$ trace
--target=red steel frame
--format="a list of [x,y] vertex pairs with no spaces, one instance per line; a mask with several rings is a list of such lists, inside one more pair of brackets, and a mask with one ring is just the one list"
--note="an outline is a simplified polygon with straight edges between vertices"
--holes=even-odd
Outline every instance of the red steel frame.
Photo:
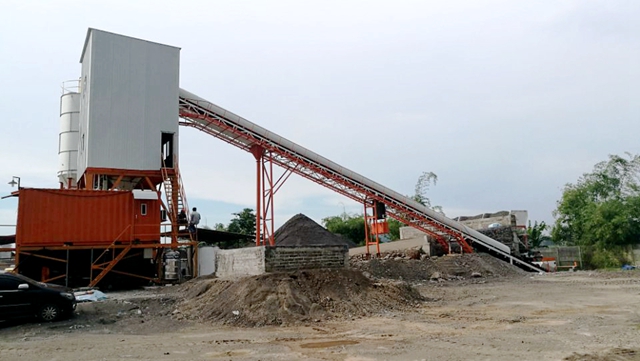
[[[376,246],[376,256],[380,257],[380,236],[377,231],[377,223],[381,220],[378,220],[377,210],[375,206],[375,202],[367,201],[366,200],[363,202],[364,208],[365,237],[366,256],[369,257],[371,253],[369,249],[370,246]],[[371,209],[372,215],[369,215],[369,209]]]
[[275,179],[273,169],[273,153],[258,145],[253,145],[250,149],[256,160],[256,245],[275,245],[274,235],[275,231],[274,224],[274,196],[288,178],[293,173],[287,169],[278,179]]
[[[256,215],[256,244],[266,244],[265,235],[268,241],[272,243],[273,232],[267,228],[273,229],[273,185],[271,176],[266,183],[268,187],[265,195],[265,183],[261,174],[265,174],[264,155],[268,153],[268,173],[272,175],[272,164],[276,164],[281,167],[287,172],[295,173],[360,203],[365,203],[367,199],[374,200],[384,203],[390,216],[405,224],[420,230],[432,236],[448,251],[449,247],[447,238],[457,241],[465,253],[472,253],[473,249],[462,234],[458,231],[434,219],[430,218],[401,202],[389,198],[384,195],[319,164],[311,161],[302,156],[248,130],[208,110],[208,102],[197,100],[180,98],[180,117],[184,119],[179,124],[197,129],[253,154],[257,162],[257,181],[258,185]],[[259,235],[261,228],[264,236]],[[264,207],[265,202],[270,207]]]

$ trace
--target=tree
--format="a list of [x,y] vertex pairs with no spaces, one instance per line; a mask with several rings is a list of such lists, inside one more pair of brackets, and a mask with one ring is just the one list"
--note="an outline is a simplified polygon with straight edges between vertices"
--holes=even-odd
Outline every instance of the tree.
[[528,239],[528,243],[531,248],[538,248],[543,241],[551,240],[551,237],[543,233],[550,228],[544,221],[539,223],[535,221],[533,227],[529,219],[527,230]]
[[391,241],[394,241],[400,239],[400,233],[399,229],[404,226],[404,224],[397,220],[388,217],[387,222],[389,226],[389,232],[388,236]]
[[[555,222],[552,232],[552,236],[555,242],[560,243],[590,247],[595,251],[605,252],[609,255],[601,259],[606,263],[601,265],[614,265],[624,261],[624,255],[619,251],[621,247],[640,241],[640,156],[626,153],[626,158],[615,155],[610,155],[609,160],[597,163],[591,173],[586,173],[574,184],[567,184],[554,212]],[[612,262],[612,257],[617,258],[617,262]]]
[[234,217],[230,222],[226,230],[229,232],[244,234],[249,235],[255,235],[256,223],[256,216],[252,208],[244,208],[241,212],[233,213]]
[[350,215],[345,212],[338,216],[327,217],[322,219],[322,223],[326,229],[333,233],[342,235],[357,244],[360,245],[364,244],[365,236],[365,228],[364,219],[362,214],[352,214]]
[[227,227],[224,224],[220,223],[216,223],[213,229],[217,231],[227,231]]
[[431,185],[431,184],[436,185],[438,178],[436,174],[432,172],[423,172],[419,177],[417,182],[415,186],[415,193],[411,198],[417,202],[438,212],[444,215],[444,213],[441,206],[432,206],[430,199],[426,195]]

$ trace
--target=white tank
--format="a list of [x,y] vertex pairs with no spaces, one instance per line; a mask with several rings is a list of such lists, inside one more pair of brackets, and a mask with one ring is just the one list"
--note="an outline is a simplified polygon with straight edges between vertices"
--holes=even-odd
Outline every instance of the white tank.
[[59,145],[58,151],[59,157],[59,162],[58,175],[59,181],[65,188],[76,187],[77,177],[78,146],[80,100],[81,100],[77,81],[63,83],[63,92],[60,102],[60,122]]

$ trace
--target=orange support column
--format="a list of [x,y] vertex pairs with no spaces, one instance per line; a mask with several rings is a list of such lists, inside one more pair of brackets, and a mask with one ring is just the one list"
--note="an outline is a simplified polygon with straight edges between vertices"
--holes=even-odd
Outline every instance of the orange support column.
[[261,202],[262,184],[261,180],[262,170],[262,164],[264,152],[264,148],[258,145],[253,145],[250,150],[256,160],[256,207],[255,211],[256,215],[256,246],[261,246],[261,230],[262,226],[261,217]]
[[[386,231],[388,234],[388,225],[386,224],[386,220],[379,221],[376,206],[376,202],[372,200],[365,200],[364,205],[365,236],[366,257],[370,258],[369,246],[376,245],[376,256],[380,257],[380,239],[379,235],[384,234],[386,225]],[[370,207],[372,211],[372,215],[367,214]]]
[[274,158],[272,152],[265,150],[261,145],[253,145],[250,150],[256,160],[256,246],[263,245],[275,246],[274,233],[274,196],[288,178],[292,173],[291,169],[287,169],[276,179],[274,175]]

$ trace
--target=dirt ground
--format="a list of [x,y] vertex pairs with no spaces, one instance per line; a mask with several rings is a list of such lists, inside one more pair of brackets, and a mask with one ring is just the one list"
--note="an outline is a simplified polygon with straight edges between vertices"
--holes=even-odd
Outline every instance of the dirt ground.
[[181,287],[161,287],[138,291],[111,293],[108,302],[78,304],[78,314],[71,320],[47,324],[0,325],[0,360],[205,360],[456,360],[640,360],[640,271],[612,272],[582,272],[538,275],[520,273],[498,277],[436,279],[411,280],[412,284],[426,299],[409,310],[380,309],[379,313],[364,317],[358,315],[348,319],[314,320],[298,325],[254,327],[236,327],[210,321],[187,320],[176,311],[187,293]]

